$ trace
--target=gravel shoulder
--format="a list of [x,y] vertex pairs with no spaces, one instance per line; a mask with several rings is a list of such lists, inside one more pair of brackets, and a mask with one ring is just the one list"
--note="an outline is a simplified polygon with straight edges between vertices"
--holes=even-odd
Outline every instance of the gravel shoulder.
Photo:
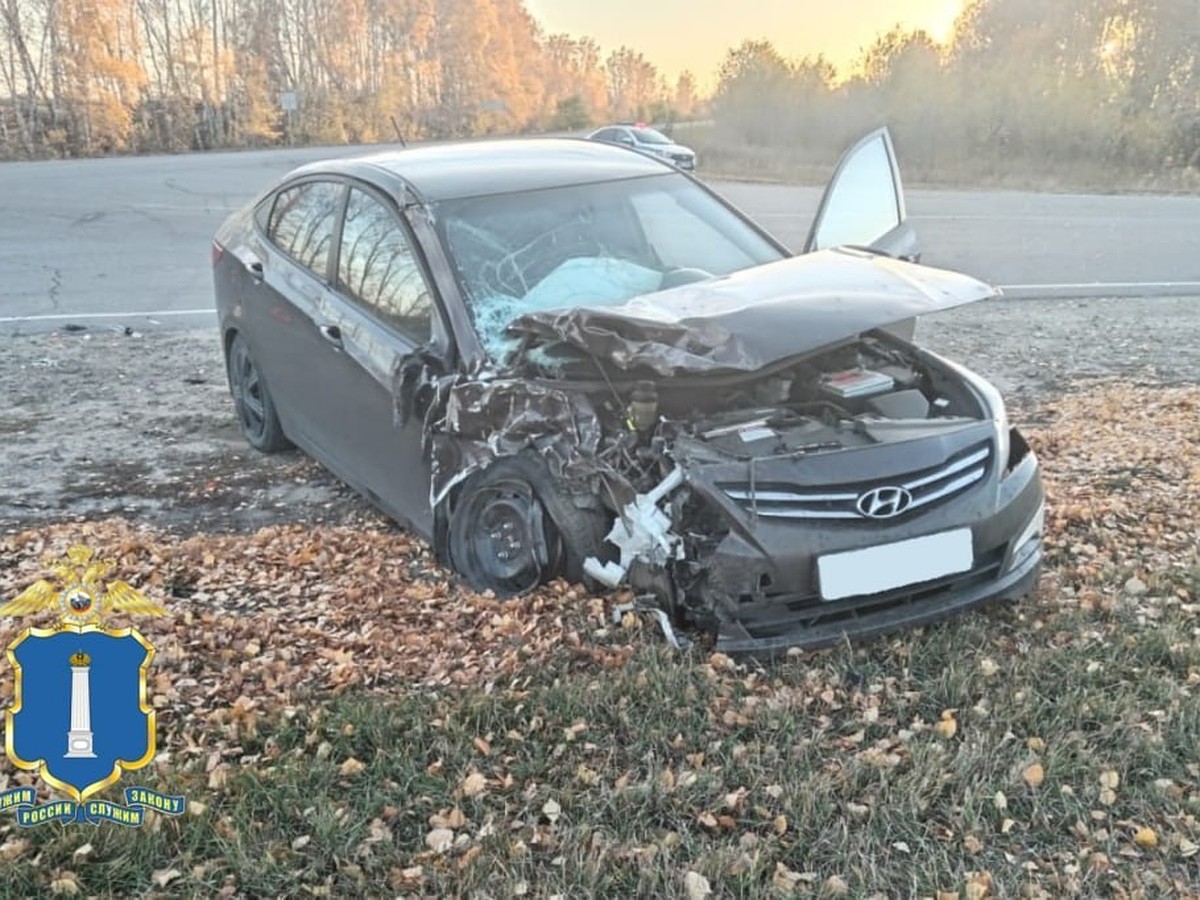
[[[250,451],[239,435],[231,410],[217,335],[207,331],[157,331],[131,335],[84,329],[0,340],[0,443],[0,532],[10,533],[42,523],[120,516],[178,533],[245,531],[282,522],[345,524],[383,522],[367,503],[297,451],[268,457]],[[1040,419],[1054,402],[1095,378],[1118,377],[1133,384],[1200,384],[1200,298],[1172,298],[989,301],[924,320],[918,326],[919,342],[988,376],[1005,393],[1016,422]]]

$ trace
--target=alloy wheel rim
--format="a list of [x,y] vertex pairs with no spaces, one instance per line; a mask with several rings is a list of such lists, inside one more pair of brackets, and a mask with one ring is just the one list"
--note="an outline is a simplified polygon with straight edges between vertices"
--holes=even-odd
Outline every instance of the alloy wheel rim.
[[245,431],[255,438],[261,437],[265,429],[266,411],[261,379],[257,369],[247,349],[239,342],[235,349],[233,360],[233,380],[235,399],[239,417]]

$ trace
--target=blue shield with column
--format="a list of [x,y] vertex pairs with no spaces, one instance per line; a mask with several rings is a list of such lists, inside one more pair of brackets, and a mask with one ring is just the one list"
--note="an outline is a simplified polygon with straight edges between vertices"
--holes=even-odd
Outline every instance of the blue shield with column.
[[155,651],[143,636],[132,628],[109,630],[95,626],[67,626],[56,629],[29,628],[8,647],[8,656],[14,668],[14,701],[6,716],[6,751],[15,765],[38,772],[46,782],[79,802],[117,782],[123,771],[136,770],[152,761],[155,753],[155,714],[146,699],[146,675]]

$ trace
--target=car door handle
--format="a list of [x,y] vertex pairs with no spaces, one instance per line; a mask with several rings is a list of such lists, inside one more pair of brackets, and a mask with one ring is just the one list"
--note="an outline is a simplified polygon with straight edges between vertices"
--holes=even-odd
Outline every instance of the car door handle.
[[244,266],[253,279],[260,282],[264,276],[264,268],[262,262],[257,260],[244,261]]
[[339,325],[329,324],[321,324],[318,327],[323,338],[339,350],[343,349],[343,341],[341,331]]

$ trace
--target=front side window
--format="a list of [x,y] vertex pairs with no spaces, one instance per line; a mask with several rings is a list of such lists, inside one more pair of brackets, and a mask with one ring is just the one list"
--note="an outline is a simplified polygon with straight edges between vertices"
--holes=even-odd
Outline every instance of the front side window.
[[395,214],[381,201],[361,190],[351,189],[343,230],[338,268],[338,282],[341,290],[420,343],[431,340],[433,308],[431,293],[415,254],[410,236]]
[[305,183],[280,191],[276,197],[268,223],[268,236],[284,253],[322,278],[326,277],[335,224],[344,189],[340,183],[315,181]]

